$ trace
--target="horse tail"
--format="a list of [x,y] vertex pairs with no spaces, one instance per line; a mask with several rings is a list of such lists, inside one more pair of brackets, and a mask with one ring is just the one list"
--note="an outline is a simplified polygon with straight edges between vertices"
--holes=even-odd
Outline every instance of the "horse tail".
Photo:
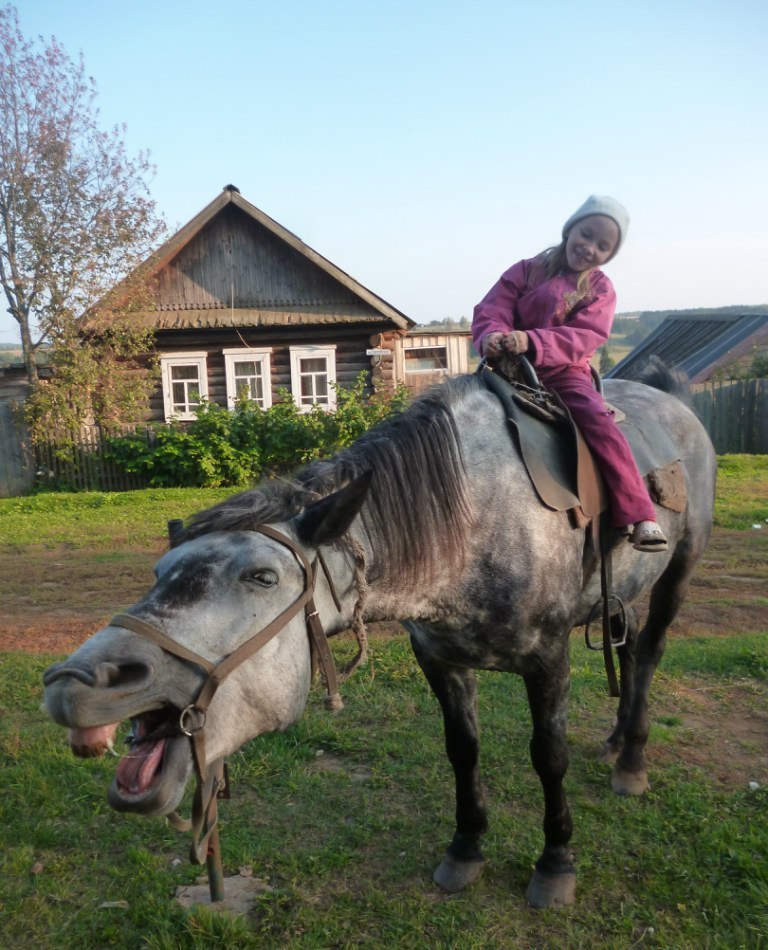
[[657,356],[650,356],[641,366],[638,373],[634,377],[636,381],[676,397],[685,403],[690,405],[690,383],[688,375],[679,367],[670,367]]

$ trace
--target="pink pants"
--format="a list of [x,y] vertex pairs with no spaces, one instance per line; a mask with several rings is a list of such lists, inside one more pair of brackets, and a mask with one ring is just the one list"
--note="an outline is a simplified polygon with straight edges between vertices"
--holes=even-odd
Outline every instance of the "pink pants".
[[635,463],[630,447],[603,398],[596,390],[590,375],[573,366],[549,372],[539,371],[541,382],[558,394],[568,409],[594,456],[603,477],[610,506],[611,523],[613,527],[628,526],[642,520],[656,520],[655,509]]

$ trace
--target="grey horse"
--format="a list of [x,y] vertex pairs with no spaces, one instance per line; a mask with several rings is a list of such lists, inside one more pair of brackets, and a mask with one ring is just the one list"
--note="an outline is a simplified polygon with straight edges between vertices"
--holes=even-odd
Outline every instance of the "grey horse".
[[[312,674],[312,653],[304,616],[288,609],[306,596],[308,572],[313,574],[313,611],[330,637],[352,626],[363,640],[364,622],[399,620],[407,628],[416,657],[442,708],[448,756],[456,777],[456,831],[433,878],[445,891],[458,891],[479,877],[484,863],[479,841],[488,823],[478,768],[478,735],[475,669],[517,673],[525,682],[533,724],[530,752],[544,795],[544,846],[525,894],[534,907],[562,906],[575,900],[575,871],[570,844],[572,821],[563,786],[568,760],[566,744],[570,630],[585,623],[601,595],[599,571],[585,571],[585,530],[540,503],[509,432],[501,406],[474,375],[448,380],[329,460],[310,464],[289,481],[271,480],[190,518],[175,546],[158,561],[153,588],[127,612],[135,623],[160,632],[158,643],[121,624],[112,622],[45,675],[45,705],[55,722],[70,727],[73,749],[83,755],[100,754],[121,720],[133,720],[133,746],[118,765],[108,798],[115,809],[167,816],[177,808],[198,756],[216,763],[258,734],[290,727],[304,712]],[[618,650],[622,687],[615,728],[605,743],[616,793],[640,794],[649,786],[644,751],[649,729],[648,701],[652,678],[712,524],[716,461],[707,433],[673,388],[670,375],[657,372],[652,384],[607,380],[605,396],[631,420],[655,419],[664,427],[683,469],[688,497],[684,512],[657,510],[670,545],[665,553],[641,554],[617,536],[612,556],[614,593],[627,605],[627,643]],[[232,666],[206,711],[204,754],[195,750],[190,729],[174,728],[181,710],[193,709],[210,671],[278,617],[280,630],[256,652]],[[641,630],[632,602],[651,591],[646,623]]]

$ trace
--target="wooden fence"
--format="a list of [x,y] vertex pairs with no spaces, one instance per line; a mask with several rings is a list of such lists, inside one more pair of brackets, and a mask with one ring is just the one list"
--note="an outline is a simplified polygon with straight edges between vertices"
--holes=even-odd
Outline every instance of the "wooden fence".
[[[35,486],[49,485],[60,489],[118,491],[147,487],[144,476],[127,474],[111,460],[105,457],[102,433],[98,427],[83,427],[79,443],[70,450],[64,450],[52,440],[38,445],[31,451],[23,432],[7,407],[0,403],[0,497],[12,497],[30,491]],[[718,454],[736,453],[768,454],[768,378],[704,383],[692,386],[692,403],[694,410],[705,426]],[[137,436],[151,440],[151,430],[127,430]]]
[[706,428],[718,454],[738,453],[768,454],[768,379],[713,381],[691,386],[693,409]]
[[[105,454],[105,433],[97,426],[83,426],[79,435],[79,441],[72,445],[61,446],[54,440],[38,443],[34,448],[38,485],[48,484],[60,490],[80,491],[84,490],[105,491],[122,491],[145,488],[148,480],[142,475],[127,473]],[[127,428],[119,432],[109,431],[109,436],[130,434],[151,441],[151,430],[137,431],[133,428]]]

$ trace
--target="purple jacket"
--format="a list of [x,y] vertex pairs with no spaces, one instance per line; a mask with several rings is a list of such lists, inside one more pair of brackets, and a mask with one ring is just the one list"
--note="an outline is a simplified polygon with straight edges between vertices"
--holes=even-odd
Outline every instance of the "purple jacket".
[[569,272],[545,280],[536,259],[520,261],[507,270],[475,308],[472,327],[473,338],[477,352],[481,353],[481,340],[488,332],[523,330],[529,335],[530,349],[526,355],[538,370],[544,370],[544,376],[569,366],[576,366],[589,373],[589,359],[608,339],[615,311],[616,297],[612,283],[604,273],[597,268],[590,276],[591,295],[582,300],[568,313],[567,295],[575,293],[577,274]]

